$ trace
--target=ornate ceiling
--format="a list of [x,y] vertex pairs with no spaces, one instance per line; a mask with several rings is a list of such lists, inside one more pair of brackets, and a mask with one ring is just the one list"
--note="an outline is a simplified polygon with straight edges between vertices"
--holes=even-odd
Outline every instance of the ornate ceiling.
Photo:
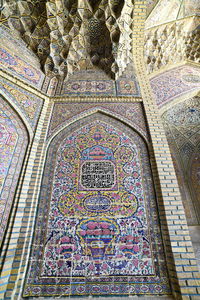
[[111,78],[116,78],[122,75],[132,60],[132,14],[134,6],[132,0],[58,0],[54,1],[50,0],[42,1],[35,0],[29,1],[24,1],[6,0],[4,8],[2,12],[2,17],[3,25],[9,28],[20,36],[31,50],[38,56],[43,70],[48,76],[60,75],[63,79],[76,71],[93,69],[102,70]]
[[162,116],[163,122],[166,132],[169,144],[176,148],[182,158],[183,162],[183,165],[187,170],[189,159],[190,161],[191,155],[195,151],[195,147],[199,147],[200,137],[200,98],[197,96],[177,104],[165,112]]
[[[24,41],[25,45],[38,57],[43,72],[50,77],[58,77],[62,79],[67,79],[78,72],[91,70],[100,72],[110,79],[116,79],[125,75],[129,77],[133,74],[132,47],[132,29],[134,0],[29,0],[25,1],[5,0],[3,9],[1,13],[1,21],[3,28],[7,28]],[[200,62],[200,0],[147,0],[147,14],[144,52],[148,73],[156,71],[167,65],[185,61]]]
[[189,61],[197,63],[200,63],[200,0],[161,0],[159,1],[151,1],[154,8],[146,19],[145,42],[145,49],[144,47],[145,58],[148,74],[161,69],[167,65],[172,65]]
[[147,0],[148,4],[147,12],[149,12],[149,14],[146,21],[146,28],[147,28],[160,25],[169,22],[180,19],[185,17],[194,16],[200,16],[200,1],[198,0],[162,0],[158,1],[154,0]]
[[174,22],[170,22],[165,24],[148,29],[145,33],[145,46],[144,48],[145,60],[147,68],[147,72],[150,73],[161,69],[167,65],[175,65],[173,64],[189,61],[197,63],[200,63],[200,21],[199,17],[192,17],[189,19],[181,19]]

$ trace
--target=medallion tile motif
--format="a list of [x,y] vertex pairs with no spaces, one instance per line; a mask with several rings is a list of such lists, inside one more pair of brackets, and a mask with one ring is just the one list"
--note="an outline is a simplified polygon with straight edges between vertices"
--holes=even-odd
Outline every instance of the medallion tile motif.
[[124,78],[125,79],[121,79],[117,81],[116,80],[117,96],[132,96],[139,97],[141,96],[138,83],[136,79],[128,80]]
[[138,83],[136,79],[131,79],[123,78],[125,79],[120,79],[115,81],[111,80],[71,80],[64,82],[61,93],[63,95],[75,95],[88,96],[86,95],[95,96],[130,96],[140,97],[141,96]]
[[23,296],[96,295],[151,294],[170,294],[161,237],[160,232],[147,148],[141,137],[136,133],[121,123],[97,113],[80,121],[65,129],[54,138],[49,148],[44,173],[32,252]]
[[64,83],[63,88],[61,94],[65,95],[69,94],[74,95],[104,95],[111,96],[116,95],[115,90],[115,86],[114,81],[108,80],[95,81],[91,80],[78,80],[76,81],[68,81]]
[[19,57],[10,53],[8,49],[4,48],[0,48],[0,59],[1,67],[10,71],[16,76],[17,76],[26,81],[30,84],[33,84],[38,87],[41,87],[42,83],[44,79],[44,74],[26,62],[24,61]]

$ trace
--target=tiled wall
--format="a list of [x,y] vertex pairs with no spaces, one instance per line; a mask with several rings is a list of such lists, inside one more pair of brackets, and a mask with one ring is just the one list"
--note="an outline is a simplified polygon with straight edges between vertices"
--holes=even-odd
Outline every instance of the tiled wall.
[[[158,202],[158,207],[162,233],[166,256],[168,270],[174,296],[178,299],[198,299],[200,292],[200,279],[190,238],[182,202],[168,145],[165,134],[155,101],[152,95],[151,88],[145,72],[145,68],[143,60],[143,33],[144,21],[146,13],[145,6],[147,1],[141,0],[135,0],[133,42],[134,48],[133,52],[136,70],[140,86],[148,125],[152,141],[152,144],[149,149],[152,170]],[[11,218],[13,222],[7,233],[3,250],[3,254],[7,253],[3,266],[1,288],[1,295],[8,299],[19,299],[21,296],[33,234],[39,195],[40,188],[46,155],[46,146],[48,128],[53,107],[53,99],[46,97],[40,116],[39,121],[36,125],[36,132],[31,146],[28,150],[24,166],[20,183],[22,188],[16,195],[17,203],[13,208],[13,212]],[[109,100],[109,104],[113,99],[113,104],[119,101],[114,98]],[[87,97],[83,100],[90,102]]]
[[147,76],[143,58],[143,33],[145,14],[145,7],[146,1],[136,1],[136,9],[137,15],[134,16],[134,29],[133,42],[134,46],[133,53],[134,60],[140,86],[151,137],[153,146],[153,152],[155,156],[155,161],[156,167],[153,168],[153,172],[157,170],[159,175],[157,176],[156,187],[160,186],[161,191],[157,194],[158,198],[158,204],[160,215],[161,226],[165,245],[168,267],[174,294],[177,298],[188,299],[198,299],[200,293],[199,284],[200,275],[199,274],[191,242],[186,219],[179,189],[171,157],[169,148],[159,114]]

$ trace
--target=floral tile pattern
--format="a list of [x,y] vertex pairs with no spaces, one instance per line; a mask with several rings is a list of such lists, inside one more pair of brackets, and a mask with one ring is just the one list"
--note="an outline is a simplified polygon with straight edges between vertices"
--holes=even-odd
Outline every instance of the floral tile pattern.
[[42,107],[42,103],[43,103],[42,99],[23,89],[19,87],[0,77],[0,88],[4,94],[6,94],[8,98],[13,100],[15,104],[19,107],[22,112],[27,120],[30,124],[32,128],[35,128],[37,122],[39,117],[40,112]]
[[19,77],[24,80],[30,84],[32,84],[40,88],[44,79],[44,74],[26,62],[16,55],[11,54],[8,49],[0,47],[0,59],[1,67],[8,70],[14,74],[14,75]]
[[183,67],[176,68],[172,70],[165,72],[155,77],[154,77],[150,80],[152,88],[156,98],[158,106],[160,107],[165,104],[172,100],[174,98],[180,96],[185,93],[187,93],[193,90],[199,90],[200,86],[200,72],[199,68],[197,68],[189,66],[181,66]]
[[164,122],[164,125],[166,129],[168,139],[173,141],[176,145],[177,148],[180,152],[182,157],[184,157],[183,161],[183,165],[187,168],[188,163],[195,148],[200,141],[200,97],[194,97],[182,102],[177,104],[170,109],[165,112],[162,117]]
[[112,96],[116,95],[114,81],[108,80],[95,81],[91,80],[78,80],[76,81],[66,81],[63,87],[61,94],[64,95],[94,95],[103,95]]
[[193,155],[191,161],[190,173],[192,185],[193,186],[193,190],[196,200],[195,206],[197,210],[197,213],[200,219],[200,204],[199,206],[200,200],[200,143],[197,148],[195,153]]
[[8,221],[14,195],[22,164],[24,156],[28,142],[28,138],[26,130],[23,124],[17,115],[4,100],[3,97],[0,97],[0,244],[1,244],[6,227]]
[[63,95],[68,95],[95,96],[130,96],[140,97],[141,95],[140,96],[139,86],[136,80],[137,79],[131,79],[123,78],[125,79],[120,79],[115,81],[113,80],[69,80],[65,82],[64,82],[61,93]]
[[86,115],[90,115],[96,111],[101,111],[105,113],[127,122],[131,125],[147,139],[145,140],[149,140],[149,136],[146,128],[146,121],[144,117],[144,113],[142,103],[98,103],[98,105],[95,103],[69,103],[59,102],[54,104],[51,120],[49,127],[48,137],[50,137],[62,127],[67,122],[75,121],[78,117],[82,117]]
[[170,294],[166,265],[158,219],[148,153],[146,145],[140,135],[121,123],[100,113],[96,113],[92,116],[83,119],[66,128],[55,137],[49,146],[43,178],[34,238],[28,273],[24,290],[24,297],[31,296],[68,296],[140,294]]

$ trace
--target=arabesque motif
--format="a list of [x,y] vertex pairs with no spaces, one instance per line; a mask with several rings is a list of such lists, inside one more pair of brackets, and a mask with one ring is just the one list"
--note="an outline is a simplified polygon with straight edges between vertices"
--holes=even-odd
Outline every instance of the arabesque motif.
[[[153,228],[149,227],[148,212],[150,204],[146,203],[145,191],[148,185],[144,181],[145,161],[148,160],[146,146],[138,134],[134,133],[132,137],[122,131],[101,120],[96,120],[84,125],[59,139],[59,145],[57,139],[53,140],[47,158],[48,163],[43,180],[44,188],[41,193],[41,203],[48,199],[48,207],[40,206],[37,224],[31,266],[23,296],[47,295],[48,285],[49,283],[55,295],[60,295],[61,285],[65,283],[65,295],[106,294],[99,283],[107,283],[110,291],[113,282],[116,281],[116,289],[113,294],[124,294],[117,286],[117,282],[122,280],[127,293],[134,293],[134,283],[138,287],[140,293],[170,293],[166,275],[162,274],[162,278],[156,279],[161,270],[155,265],[155,261],[159,260],[158,253],[162,253],[162,244],[155,215],[155,207],[151,208]],[[148,292],[143,291],[144,287],[142,280],[149,283]],[[155,282],[159,283],[160,292],[153,288]],[[41,225],[45,221],[43,214],[45,209],[46,224]],[[59,284],[55,286],[55,281],[59,279]],[[159,247],[158,252],[153,248]],[[157,240],[155,244],[155,233]],[[152,182],[147,183],[151,186]],[[139,284],[135,283],[139,280]]]
[[39,116],[42,106],[43,100],[30,92],[27,91],[21,88],[5,79],[0,77],[0,88],[7,98],[11,100],[20,110],[24,115],[27,120],[30,124],[32,128],[35,128],[36,124],[38,120]]
[[9,49],[4,48],[0,48],[0,58],[1,66],[15,74],[17,76],[31,84],[32,84],[38,87],[41,87],[44,78],[44,74],[26,62],[16,55],[11,54]]
[[22,122],[12,109],[0,95],[0,244],[1,244],[6,228],[9,216],[16,187],[19,177],[20,172],[26,149],[28,142],[28,138],[26,130]]

